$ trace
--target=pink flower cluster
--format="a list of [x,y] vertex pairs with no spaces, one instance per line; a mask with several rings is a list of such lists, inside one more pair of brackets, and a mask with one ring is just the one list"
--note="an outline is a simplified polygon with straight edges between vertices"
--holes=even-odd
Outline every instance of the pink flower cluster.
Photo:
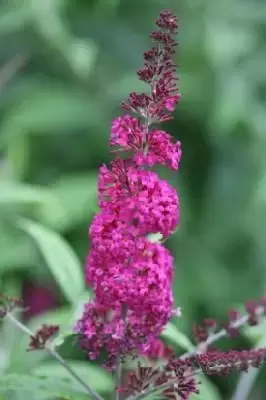
[[145,131],[145,126],[137,119],[128,115],[120,117],[113,121],[110,139],[110,144],[113,146],[117,146],[121,148],[125,151],[134,151],[133,159],[138,166],[147,165],[151,167],[156,164],[159,164],[167,166],[174,170],[178,169],[181,156],[181,143],[178,141],[174,144],[171,136],[165,132],[160,130],[151,130],[146,138],[143,134]]
[[[111,171],[105,165],[100,169],[99,184],[99,206],[105,210],[111,210],[115,212],[119,220],[127,223],[127,231],[129,225],[132,234],[134,232],[135,236],[159,232],[165,237],[168,237],[175,229],[179,219],[179,201],[176,191],[165,181],[160,179],[156,173],[138,168],[134,162],[130,163],[122,160],[117,160],[112,163]],[[91,231],[95,228],[92,226]]]
[[138,114],[138,118],[127,115],[117,118],[111,126],[110,144],[116,154],[122,150],[131,153],[127,159],[116,158],[109,167],[104,165],[100,168],[98,186],[100,212],[94,217],[89,232],[91,246],[86,265],[86,281],[94,289],[95,299],[86,305],[82,318],[78,321],[76,329],[80,334],[82,347],[86,349],[90,358],[94,359],[101,355],[103,350],[107,355],[107,367],[114,367],[118,358],[141,351],[150,352],[162,330],[173,314],[173,298],[171,288],[173,276],[173,259],[168,249],[159,242],[154,243],[149,240],[149,234],[160,233],[164,239],[174,232],[179,221],[179,201],[176,191],[166,182],[148,168],[156,164],[166,166],[174,170],[178,169],[181,156],[180,142],[175,143],[165,131],[152,129],[150,125],[170,118],[169,111],[173,111],[180,97],[176,84],[175,67],[173,60],[175,42],[173,38],[177,28],[177,18],[168,10],[161,13],[157,23],[160,30],[151,34],[156,46],[144,54],[145,66],[138,72],[139,78],[148,83],[151,90],[150,95],[143,93],[131,93],[127,102],[122,107]]

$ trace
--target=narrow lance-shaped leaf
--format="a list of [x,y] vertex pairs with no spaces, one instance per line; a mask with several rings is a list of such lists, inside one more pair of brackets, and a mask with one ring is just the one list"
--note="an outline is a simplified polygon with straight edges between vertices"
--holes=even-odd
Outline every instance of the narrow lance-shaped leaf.
[[180,332],[173,322],[169,322],[162,333],[162,338],[163,338],[170,341],[171,343],[177,347],[178,347],[187,351],[190,351],[194,349],[193,345],[184,333]]
[[23,375],[19,374],[8,374],[0,376],[0,400],[20,400],[24,399],[31,400],[54,400],[55,398],[60,399],[64,398],[70,400],[84,399],[89,398],[80,387],[77,391],[76,384],[71,378],[61,378],[57,376],[56,377]]
[[199,383],[200,381],[199,388],[200,393],[198,394],[193,394],[190,396],[190,400],[222,400],[221,396],[219,392],[213,383],[206,377],[202,375],[199,375],[198,378]]
[[[111,374],[108,373],[103,369],[96,365],[85,360],[86,361],[68,361],[68,363],[73,370],[86,382],[89,383],[92,388],[98,392],[104,393],[109,392],[113,389],[114,383]],[[62,379],[66,379],[69,377],[68,373],[61,365],[54,361],[46,362],[34,370],[34,375],[52,377]],[[73,388],[80,389],[80,385],[73,381]]]
[[0,204],[3,205],[8,204],[6,205],[15,204],[41,204],[54,198],[48,191],[42,188],[11,181],[7,180],[0,182]]
[[65,296],[72,303],[74,304],[84,290],[84,281],[81,268],[80,263],[76,255],[67,242],[57,233],[35,222],[25,219],[20,219],[19,224],[18,222],[19,227],[32,237],[36,243],[48,266]]

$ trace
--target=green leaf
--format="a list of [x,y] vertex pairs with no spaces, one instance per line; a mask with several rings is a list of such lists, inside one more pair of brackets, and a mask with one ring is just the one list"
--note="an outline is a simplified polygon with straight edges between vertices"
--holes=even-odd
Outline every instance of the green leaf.
[[[0,268],[1,272],[9,272],[11,268],[13,270],[26,268],[30,267],[34,265],[35,266],[38,261],[38,252],[35,247],[30,238],[28,237],[15,227],[12,226],[5,221],[0,218]],[[15,247],[16,251],[13,251]]]
[[48,311],[31,319],[28,324],[29,328],[34,331],[43,324],[56,324],[60,325],[60,330],[63,329],[64,331],[64,327],[71,328],[67,325],[70,323],[71,319],[72,311],[70,307],[65,306],[51,311]]
[[92,297],[92,290],[86,290],[80,297],[77,301],[73,308],[73,311],[71,321],[73,324],[82,316],[85,304],[89,302]]
[[247,326],[242,329],[243,334],[255,345],[256,345],[256,343],[264,340],[265,342],[266,340],[266,319],[265,317],[261,317],[260,320],[259,324],[255,326]]
[[83,40],[77,39],[72,41],[67,46],[63,46],[62,50],[74,73],[75,73],[82,78],[86,78],[86,80],[93,69],[95,64],[97,57],[98,50],[95,43],[89,39]]
[[[61,339],[56,347],[56,351],[65,359],[68,359],[85,362],[88,362],[88,357],[87,352],[82,349],[79,342],[79,335],[75,333],[69,333],[59,338]],[[106,361],[107,357],[107,352],[105,349],[101,349],[100,353],[96,360],[94,361],[96,365],[102,365]],[[57,345],[57,339],[54,344]]]
[[61,204],[55,193],[52,193],[52,191],[36,185],[31,185],[9,180],[0,181],[0,211],[4,212],[5,217],[9,211],[11,217],[14,217],[14,211],[24,211],[40,220],[43,215],[49,215],[51,219],[51,214],[59,219],[63,213],[63,209]]
[[[10,354],[9,360],[9,364],[6,369],[7,372],[21,372],[25,371],[25,369],[29,372],[45,360],[48,356],[46,352],[26,352],[29,343],[29,339],[27,335],[21,335],[21,334],[17,336],[17,340],[13,344]],[[58,309],[51,311],[46,312],[43,314],[33,318],[29,321],[28,326],[30,330],[34,332],[43,324],[55,324],[60,326],[59,336],[65,337],[68,331],[72,329],[71,317],[73,313],[71,307],[63,307]],[[55,338],[55,343],[57,342],[57,338]]]
[[[90,296],[89,292],[85,292],[73,307],[62,307],[55,310],[49,311],[31,319],[28,324],[29,329],[34,332],[43,324],[55,324],[60,326],[60,330],[58,336],[54,338],[53,343],[63,358],[74,358],[83,360],[87,358],[86,354],[80,347],[77,341],[77,335],[73,333],[73,328],[75,324],[80,316],[83,309],[84,303],[89,301]],[[37,367],[47,358],[47,352],[26,352],[26,348],[28,347],[29,339],[26,335],[18,335],[17,340],[13,343],[9,359],[9,364],[6,369],[7,372],[21,372],[25,370],[30,371],[34,370]]]
[[62,291],[66,297],[71,303],[75,303],[76,301],[84,291],[84,280],[81,267],[78,258],[67,242],[60,235],[41,225],[32,221],[25,219],[20,219],[18,226],[33,238],[37,245],[46,262]]
[[191,395],[190,400],[222,400],[222,398],[219,392],[214,384],[206,377],[202,375],[201,374],[198,378],[198,380],[202,383],[199,385],[199,389],[200,393],[196,396],[195,394]]
[[[9,323],[8,319],[4,318],[2,322],[0,333],[0,375],[4,371],[9,364],[14,345],[19,338],[21,337],[21,333],[18,329],[14,329],[13,325]],[[15,273],[11,273],[4,278],[3,282],[3,286],[1,287],[1,291],[7,295],[12,297],[21,298],[22,290],[22,284],[21,280]],[[1,346],[3,342],[4,346]]]
[[18,374],[9,374],[0,376],[0,396],[7,400],[49,400],[55,400],[55,398],[63,398],[71,400],[75,400],[83,395],[85,400],[88,396],[84,397],[84,390],[81,385],[77,389],[77,384],[70,378],[61,378],[57,376],[55,377],[26,375]]
[[72,359],[84,361],[88,359],[86,354],[81,348],[78,342],[78,334],[72,333],[68,333],[58,338],[55,342],[57,352],[64,358],[68,359]]
[[[110,374],[108,374],[105,370],[94,364],[87,361],[68,361],[68,363],[73,370],[86,382],[95,390],[98,392],[110,392],[113,387],[113,380]],[[61,379],[69,378],[68,372],[57,362],[51,361],[49,362],[44,362],[41,366],[36,368],[33,375],[42,376],[49,376]],[[73,387],[79,390],[80,386],[77,382],[73,382]]]
[[51,187],[51,192],[58,200],[62,208],[62,212],[60,214],[47,209],[47,213],[41,216],[42,219],[55,229],[62,231],[82,223],[90,217],[88,216],[97,210],[97,181],[96,172],[89,174],[80,174],[64,176]]
[[[89,74],[93,68],[97,57],[97,48],[94,42],[90,40],[78,39],[74,38],[69,30],[68,24],[65,24],[63,19],[62,19],[60,10],[65,3],[62,1],[48,0],[44,3],[37,2],[34,0],[30,0],[29,4],[32,12],[32,16],[39,32],[43,37],[53,47],[64,56],[70,67],[72,68],[73,72],[82,78],[88,78]],[[49,26],[45,21],[49,20]]]
[[[256,368],[252,367],[254,368],[249,368],[248,371],[242,372],[240,373],[238,381],[233,397],[233,399],[240,400],[244,397],[249,399],[249,395],[251,391],[254,386],[260,372],[260,368]],[[258,349],[265,348],[266,344],[265,324],[264,326],[264,335],[261,336],[256,343],[254,347],[254,349]]]
[[4,3],[1,7],[0,12],[0,34],[4,34],[11,33],[21,30],[30,19],[30,15],[29,11],[24,2],[19,3],[13,0],[8,0],[10,1]]
[[2,208],[5,205],[16,204],[20,205],[21,204],[38,204],[44,203],[48,201],[54,200],[51,194],[49,191],[39,187],[31,185],[23,184],[18,182],[8,181],[0,181],[0,203]]
[[140,92],[145,91],[146,89],[145,83],[141,81],[136,79],[135,72],[134,74],[130,73],[125,75],[120,78],[113,81],[109,81],[112,82],[107,86],[106,91],[106,96],[113,100],[120,101],[127,96],[130,91],[131,91],[133,87],[135,91]]
[[187,351],[192,351],[194,348],[193,344],[190,341],[184,333],[180,332],[176,326],[173,322],[169,322],[166,327],[162,333],[162,338],[170,342],[174,345],[179,348],[185,349]]
[[10,171],[8,176],[19,181],[23,181],[28,170],[29,164],[29,159],[30,155],[29,144],[30,143],[28,135],[14,135],[9,137],[7,144],[6,154],[6,158],[8,161],[8,166]]
[[100,116],[100,111],[94,102],[86,95],[82,92],[66,86],[51,84],[50,82],[46,82],[42,85],[35,84],[32,90],[27,92],[27,98],[23,98],[23,101],[18,102],[9,112],[8,117],[1,128],[1,133],[8,143],[10,136],[24,134],[30,132],[36,134],[40,134],[68,133],[72,130],[86,129],[90,126],[99,126]]

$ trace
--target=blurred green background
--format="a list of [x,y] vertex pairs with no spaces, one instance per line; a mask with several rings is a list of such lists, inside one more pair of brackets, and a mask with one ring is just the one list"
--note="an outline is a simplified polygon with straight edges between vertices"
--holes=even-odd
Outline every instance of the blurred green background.
[[[179,174],[163,170],[162,174],[178,189],[181,203],[181,223],[177,232],[167,243],[175,256],[176,266],[174,289],[176,304],[183,308],[183,317],[176,322],[179,329],[190,336],[192,323],[207,317],[223,318],[230,307],[240,305],[246,300],[262,296],[266,291],[266,223],[266,142],[265,129],[266,69],[266,3],[262,0],[182,0],[1,0],[0,8],[0,289],[11,295],[23,296],[26,304],[32,308],[23,316],[33,327],[46,320],[64,324],[71,329],[84,295],[83,268],[89,245],[87,236],[88,226],[96,210],[97,169],[101,163],[110,161],[108,142],[111,120],[120,114],[119,103],[132,91],[143,90],[143,84],[137,80],[135,70],[142,66],[142,54],[150,45],[149,35],[160,9],[171,7],[180,19],[178,57],[182,101],[175,114],[175,120],[165,124],[164,128],[183,143],[183,157]],[[20,335],[3,323],[0,341],[0,370],[5,373],[37,370],[45,355],[25,353],[26,340],[21,344]],[[235,380],[219,380],[214,383],[219,388],[220,398],[229,398]],[[262,379],[255,386],[252,398],[265,399],[266,386]],[[56,304],[56,311],[36,316]],[[248,338],[240,343],[255,345],[254,339]],[[100,372],[87,363],[95,374]]]

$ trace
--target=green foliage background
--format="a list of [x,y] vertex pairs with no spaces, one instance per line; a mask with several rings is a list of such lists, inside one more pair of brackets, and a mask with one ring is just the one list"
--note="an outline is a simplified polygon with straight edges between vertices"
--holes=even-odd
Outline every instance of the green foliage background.
[[[2,0],[0,5],[0,153],[0,290],[20,296],[25,278],[56,289],[61,306],[49,316],[66,324],[69,331],[74,319],[72,311],[84,297],[83,267],[88,249],[87,229],[93,214],[97,211],[96,200],[97,169],[101,163],[109,161],[108,140],[111,120],[120,114],[119,103],[131,92],[143,89],[134,72],[142,65],[142,52],[150,46],[148,35],[161,8],[171,7],[179,15],[180,26],[178,62],[180,66],[180,87],[183,97],[173,120],[164,127],[183,143],[183,156],[180,173],[176,174],[161,171],[179,191],[182,216],[179,229],[167,243],[175,256],[176,266],[174,289],[176,304],[183,308],[183,317],[177,321],[178,328],[190,336],[192,323],[213,315],[221,320],[229,308],[265,294],[266,278],[266,225],[266,146],[265,125],[266,77],[265,73],[266,3],[262,0],[188,0],[184,1],[168,0]],[[25,354],[26,342],[21,343],[19,334],[3,323],[0,344],[0,368],[3,373],[38,369],[43,355]],[[222,398],[226,398],[232,389],[231,380],[217,382]],[[266,388],[262,378],[256,385],[253,398],[263,399]],[[37,322],[50,318],[44,314]]]

